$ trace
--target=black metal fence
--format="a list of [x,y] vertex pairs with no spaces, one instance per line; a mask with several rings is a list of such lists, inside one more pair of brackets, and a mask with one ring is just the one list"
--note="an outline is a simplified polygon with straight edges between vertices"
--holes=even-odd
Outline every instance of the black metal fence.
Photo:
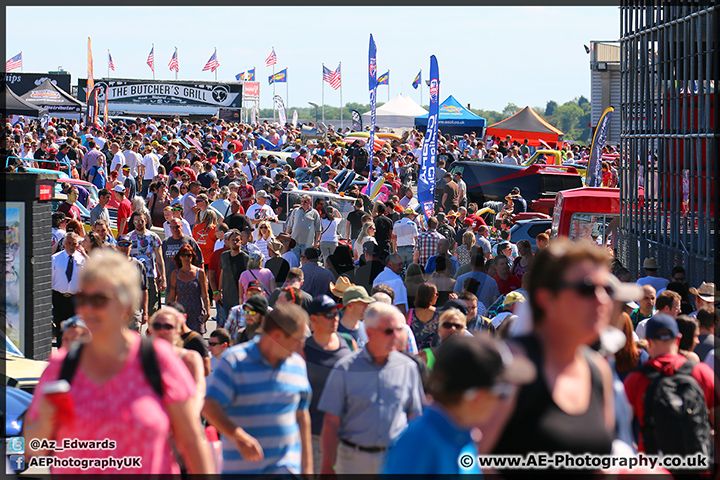
[[720,65],[720,7],[709,1],[698,2],[623,0],[621,8],[621,146],[622,162],[620,167],[621,203],[621,221],[618,246],[619,259],[634,273],[641,273],[643,258],[655,257],[661,266],[660,274],[667,278],[673,265],[683,265],[687,271],[686,280],[693,286],[716,279],[717,265],[715,259],[719,238],[717,232],[720,207],[720,157],[719,153],[720,95],[717,90]]

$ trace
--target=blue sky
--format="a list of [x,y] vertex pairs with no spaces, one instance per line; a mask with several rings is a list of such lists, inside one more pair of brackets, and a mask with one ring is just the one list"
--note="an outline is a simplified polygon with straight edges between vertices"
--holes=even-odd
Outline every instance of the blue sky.
[[[23,72],[47,72],[60,66],[71,73],[73,85],[86,76],[86,38],[91,36],[96,78],[107,76],[107,52],[109,48],[116,68],[111,77],[152,79],[152,72],[145,62],[154,42],[156,79],[174,79],[167,65],[177,45],[181,80],[214,80],[214,73],[201,71],[217,46],[219,63],[218,81],[234,81],[235,74],[255,66],[261,89],[261,108],[271,108],[272,89],[267,80],[273,69],[263,63],[274,45],[278,60],[276,71],[288,67],[288,89],[286,103],[289,107],[308,106],[308,101],[322,103],[322,63],[334,70],[342,60],[343,102],[369,103],[366,68],[370,32],[377,43],[378,75],[390,69],[390,85],[377,87],[379,102],[403,92],[419,103],[421,93],[410,86],[420,68],[426,80],[432,53],[438,58],[441,100],[452,93],[464,106],[500,111],[510,102],[520,106],[544,106],[549,99],[562,103],[582,95],[590,98],[589,58],[582,46],[593,40],[618,40],[620,28],[619,7],[193,7],[132,7],[6,7],[6,53],[8,59],[23,50]],[[325,83],[325,105],[340,106],[340,94]],[[275,93],[286,97],[286,85],[278,84]],[[421,99],[426,104],[429,96],[426,86]]]

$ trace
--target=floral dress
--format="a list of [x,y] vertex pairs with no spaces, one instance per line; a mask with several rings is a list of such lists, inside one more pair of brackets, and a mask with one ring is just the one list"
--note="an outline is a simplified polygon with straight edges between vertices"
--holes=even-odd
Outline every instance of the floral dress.
[[410,327],[415,337],[418,349],[429,348],[437,346],[439,338],[438,334],[439,312],[435,310],[433,317],[428,322],[424,323],[416,317],[415,309],[411,311]]
[[470,251],[467,246],[463,244],[457,247],[456,252],[457,258],[460,265],[464,265],[470,263],[471,259],[471,255]]

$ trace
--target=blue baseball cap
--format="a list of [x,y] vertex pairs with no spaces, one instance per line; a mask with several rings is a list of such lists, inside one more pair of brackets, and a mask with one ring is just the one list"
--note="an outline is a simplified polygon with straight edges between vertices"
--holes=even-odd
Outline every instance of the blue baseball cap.
[[677,338],[679,335],[679,328],[676,319],[667,314],[659,313],[649,319],[646,325],[646,338],[650,340],[668,340]]
[[328,313],[341,307],[336,302],[326,295],[322,295],[322,296],[314,298],[311,302],[308,307],[308,313],[311,315],[323,314]]

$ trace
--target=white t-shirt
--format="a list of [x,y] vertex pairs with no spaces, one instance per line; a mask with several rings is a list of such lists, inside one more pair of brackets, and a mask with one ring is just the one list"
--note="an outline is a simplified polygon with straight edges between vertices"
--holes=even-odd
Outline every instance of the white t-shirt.
[[321,219],[321,236],[320,241],[333,242],[338,242],[337,228],[342,220],[341,218],[334,218],[332,221],[326,218]]
[[119,153],[115,154],[111,163],[110,171],[113,171],[119,164],[120,168],[120,173],[122,170],[121,166],[122,167],[126,161],[125,157],[122,153],[118,152]]
[[397,246],[414,246],[416,237],[418,236],[418,228],[414,221],[413,221],[408,218],[404,218],[394,223],[392,234],[397,237]]
[[261,220],[266,219],[277,218],[277,216],[268,203],[262,206],[256,203],[251,205],[246,212],[247,217],[252,220]]
[[145,167],[144,180],[151,180],[158,174],[159,158],[153,153],[149,153],[143,157],[142,163]]

